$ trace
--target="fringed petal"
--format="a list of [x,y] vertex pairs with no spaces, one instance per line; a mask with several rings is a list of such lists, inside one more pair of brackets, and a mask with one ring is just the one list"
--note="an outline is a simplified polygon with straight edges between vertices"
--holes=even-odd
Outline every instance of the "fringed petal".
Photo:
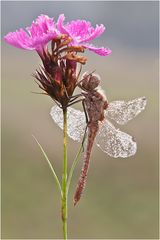
[[34,20],[31,26],[26,28],[26,30],[29,32],[26,32],[22,29],[19,30],[15,32],[11,32],[7,34],[4,38],[6,42],[13,46],[24,49],[31,50],[38,50],[43,48],[49,41],[58,36],[58,32],[56,29],[55,24],[52,18],[50,18],[46,15],[41,15],[36,19],[35,23]]
[[97,54],[101,56],[106,56],[111,54],[113,52],[108,48],[100,47],[96,47],[92,45],[88,45],[86,44],[82,46],[84,47],[91,51],[96,53]]

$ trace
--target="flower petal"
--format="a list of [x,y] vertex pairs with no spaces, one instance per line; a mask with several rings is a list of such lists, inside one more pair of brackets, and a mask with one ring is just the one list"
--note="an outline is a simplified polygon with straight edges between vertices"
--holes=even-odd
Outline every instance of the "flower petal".
[[32,44],[35,48],[36,49],[40,47],[39,45],[45,46],[44,45],[46,44],[51,40],[56,37],[57,37],[58,33],[56,29],[55,24],[52,18],[50,18],[46,15],[40,15],[36,20],[35,22],[33,21],[32,25],[29,27],[27,29],[30,34],[32,38]]
[[40,51],[49,41],[58,36],[58,32],[56,29],[55,24],[52,18],[50,18],[46,15],[41,15],[36,19],[35,23],[34,20],[31,26],[26,28],[26,29],[28,32],[28,33],[21,29],[15,32],[11,32],[7,34],[4,38],[7,43],[16,47],[29,50],[35,50]]
[[81,42],[86,38],[86,36],[88,37],[91,33],[92,30],[91,23],[84,20],[75,20],[77,21],[72,21],[66,24],[65,27],[65,28],[70,36],[73,38],[73,41],[76,41],[80,43]]
[[66,34],[72,37],[73,41],[78,43],[87,42],[99,36],[104,32],[105,28],[103,24],[99,25],[96,25],[96,26],[95,30],[91,25],[91,23],[84,20],[80,20],[72,21],[64,25],[64,22],[65,18],[64,14],[61,14],[59,17],[57,24],[58,29],[62,34]]
[[89,50],[94,52],[99,55],[103,56],[107,56],[107,55],[111,54],[112,51],[108,48],[100,47],[96,47],[90,44],[89,46],[89,44],[86,44],[82,46],[86,48]]
[[65,19],[65,18],[64,14],[60,14],[62,15],[59,15],[59,17],[57,21],[57,27],[60,32],[60,33],[69,35],[69,33],[64,26],[63,23]]
[[111,50],[103,47],[99,48],[96,47],[92,45],[86,44],[90,41],[98,37],[104,32],[105,28],[103,24],[99,25],[96,25],[96,29],[91,26],[91,23],[84,20],[78,20],[69,22],[66,24],[64,24],[65,17],[64,14],[61,14],[58,19],[57,24],[58,30],[63,34],[67,34],[70,38],[71,36],[72,40],[70,43],[70,45],[75,46],[83,46],[91,51],[92,51],[102,56],[105,56],[110,54],[111,52]]
[[22,29],[19,30],[15,32],[9,32],[4,38],[7,43],[18,48],[26,49],[30,50],[34,50],[34,48],[29,46],[30,38],[28,34]]
[[89,36],[85,38],[80,42],[87,42],[93,40],[95,38],[100,36],[105,30],[105,28],[103,24],[99,25],[96,25],[96,28],[94,29],[92,29],[92,33],[89,35],[87,35]]
[[55,24],[52,18],[50,18],[46,15],[41,15],[36,19],[35,23],[34,20],[31,26],[26,28],[32,37],[37,37],[41,36],[45,34],[49,34],[52,33],[54,38],[54,35],[57,35],[56,28],[55,29]]

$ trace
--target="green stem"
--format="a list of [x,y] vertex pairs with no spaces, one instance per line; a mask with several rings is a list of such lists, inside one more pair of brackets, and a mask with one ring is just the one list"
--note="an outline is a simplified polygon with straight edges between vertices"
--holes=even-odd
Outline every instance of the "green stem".
[[65,240],[67,239],[67,109],[64,109],[63,112],[63,144],[64,152],[63,167],[62,184],[62,212],[63,230],[63,236]]
[[69,190],[70,185],[74,170],[79,160],[80,154],[81,154],[83,149],[83,145],[81,143],[81,145],[78,152],[77,153],[77,154],[73,162],[70,170],[68,179],[67,184],[67,195]]

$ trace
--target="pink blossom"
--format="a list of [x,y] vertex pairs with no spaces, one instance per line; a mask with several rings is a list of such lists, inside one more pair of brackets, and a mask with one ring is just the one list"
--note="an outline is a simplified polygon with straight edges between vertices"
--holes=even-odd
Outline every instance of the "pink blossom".
[[57,23],[57,27],[60,32],[69,36],[72,40],[70,44],[73,45],[78,46],[82,46],[102,56],[105,56],[110,54],[111,52],[111,50],[107,48],[101,47],[96,47],[90,44],[87,43],[97,37],[98,37],[104,32],[105,28],[103,24],[99,25],[96,25],[96,29],[91,26],[91,23],[84,20],[80,20],[72,21],[66,24],[64,24],[65,17],[64,14],[61,14],[58,19]]
[[30,50],[35,50],[39,53],[41,53],[41,52],[47,43],[54,38],[57,37],[58,33],[56,29],[55,24],[52,18],[50,18],[46,15],[41,15],[36,19],[35,23],[34,20],[31,26],[26,28],[26,32],[22,29],[16,30],[18,31],[8,33],[4,38],[6,42],[15,47]]

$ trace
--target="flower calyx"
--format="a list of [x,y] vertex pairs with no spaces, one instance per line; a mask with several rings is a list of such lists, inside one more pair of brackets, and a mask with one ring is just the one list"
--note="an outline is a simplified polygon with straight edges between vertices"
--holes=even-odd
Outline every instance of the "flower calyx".
[[80,46],[69,46],[68,44],[72,39],[64,34],[52,40],[51,45],[51,52],[48,48],[42,51],[44,52],[40,56],[43,63],[43,67],[39,67],[41,68],[35,72],[34,76],[38,82],[39,87],[45,91],[52,99],[59,103],[63,109],[68,104],[76,86],[77,82],[76,69],[77,71],[77,63],[85,64],[87,59],[83,56],[79,56],[78,53],[84,51],[84,48]]

